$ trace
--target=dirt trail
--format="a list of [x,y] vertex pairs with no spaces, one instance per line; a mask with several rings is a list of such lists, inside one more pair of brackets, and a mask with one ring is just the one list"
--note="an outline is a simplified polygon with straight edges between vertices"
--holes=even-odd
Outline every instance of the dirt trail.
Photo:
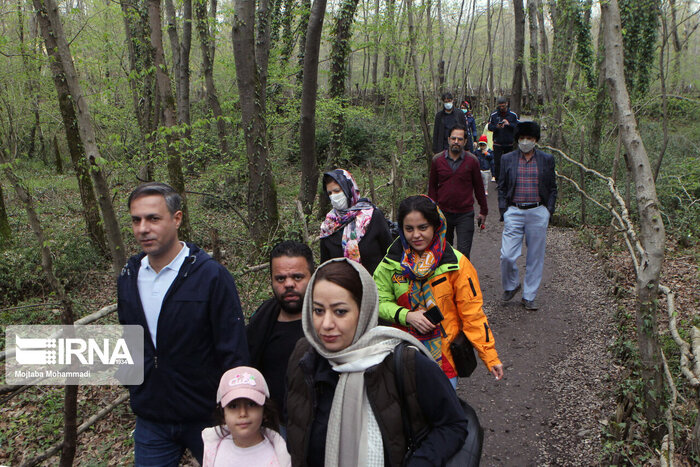
[[[485,231],[475,232],[471,258],[478,272],[484,299],[484,307],[495,336],[497,349],[505,367],[505,378],[497,383],[481,364],[471,378],[459,380],[458,393],[477,409],[485,434],[482,466],[594,465],[598,463],[601,447],[598,422],[613,410],[614,402],[610,388],[617,374],[607,348],[613,338],[614,328],[612,321],[614,305],[608,293],[610,285],[595,256],[577,244],[575,231],[549,227],[544,275],[537,297],[539,311],[526,311],[520,303],[520,292],[508,303],[501,302],[500,270],[499,265],[502,224],[499,220],[496,183],[489,183],[489,213]],[[523,280],[524,257],[518,262]]]

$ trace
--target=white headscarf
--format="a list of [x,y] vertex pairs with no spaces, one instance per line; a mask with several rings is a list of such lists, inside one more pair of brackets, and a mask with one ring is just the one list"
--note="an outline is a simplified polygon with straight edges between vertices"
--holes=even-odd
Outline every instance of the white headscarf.
[[[370,408],[364,385],[364,371],[369,368],[382,362],[402,340],[413,345],[431,359],[429,352],[419,341],[409,334],[396,328],[382,326],[378,326],[378,297],[376,285],[370,275],[363,266],[345,258],[335,258],[324,263],[311,278],[305,296],[302,312],[302,325],[306,338],[318,353],[329,361],[334,371],[340,373],[329,417],[325,453],[325,466],[330,467],[355,467],[359,465],[371,465],[370,459],[383,459],[382,445],[368,443],[367,433],[379,428]],[[359,274],[363,290],[357,327],[351,345],[344,349],[336,352],[327,351],[313,327],[313,291],[318,271],[329,263],[343,261],[351,265]]]

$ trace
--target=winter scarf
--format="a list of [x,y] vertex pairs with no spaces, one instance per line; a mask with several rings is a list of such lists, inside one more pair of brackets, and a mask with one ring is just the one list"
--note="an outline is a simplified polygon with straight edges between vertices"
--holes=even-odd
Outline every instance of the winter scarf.
[[374,205],[368,200],[360,197],[359,189],[353,177],[348,171],[341,169],[337,169],[323,174],[332,178],[339,184],[348,200],[348,208],[340,211],[333,208],[327,215],[320,228],[320,239],[331,235],[343,227],[342,242],[344,256],[356,262],[361,263],[359,243],[366,232],[373,215]]

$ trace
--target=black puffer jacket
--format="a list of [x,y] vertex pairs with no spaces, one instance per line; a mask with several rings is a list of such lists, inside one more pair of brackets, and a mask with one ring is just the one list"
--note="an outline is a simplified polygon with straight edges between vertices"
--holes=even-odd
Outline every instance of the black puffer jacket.
[[[328,419],[339,374],[333,371],[328,361],[317,353],[305,339],[300,339],[289,361],[288,370],[287,417],[287,444],[294,466],[323,466]],[[423,414],[427,419],[411,419],[413,432],[418,433],[427,426],[430,431],[410,460],[409,466],[441,466],[462,445],[467,434],[467,422],[456,394],[444,374],[436,364],[423,354],[408,347],[404,369],[405,398],[410,405],[410,414]],[[382,362],[366,370],[364,378],[368,398],[382,435],[386,466],[401,466],[407,447],[402,421],[392,353]]]

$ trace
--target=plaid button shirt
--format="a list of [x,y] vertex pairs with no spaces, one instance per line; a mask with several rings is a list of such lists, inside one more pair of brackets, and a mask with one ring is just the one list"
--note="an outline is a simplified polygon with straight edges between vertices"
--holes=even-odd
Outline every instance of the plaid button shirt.
[[516,183],[512,201],[514,204],[527,203],[533,203],[540,202],[538,183],[538,167],[534,153],[528,162],[521,151],[518,161],[518,165]]

